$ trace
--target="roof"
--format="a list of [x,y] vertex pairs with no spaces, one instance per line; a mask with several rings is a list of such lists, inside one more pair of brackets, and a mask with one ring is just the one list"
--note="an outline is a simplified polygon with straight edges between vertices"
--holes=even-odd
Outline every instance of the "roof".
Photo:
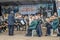
[[53,0],[2,0],[0,1],[1,5],[27,5],[34,4],[45,3],[52,3]]

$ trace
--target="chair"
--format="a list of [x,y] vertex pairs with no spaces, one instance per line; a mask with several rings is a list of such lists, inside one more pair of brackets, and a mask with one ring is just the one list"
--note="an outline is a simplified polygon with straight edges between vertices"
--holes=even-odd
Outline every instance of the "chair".
[[36,29],[32,30],[32,37],[37,34],[36,30],[34,30]]
[[58,29],[55,30],[57,34],[54,34],[54,30],[52,29],[51,29],[51,36],[57,36],[58,32]]

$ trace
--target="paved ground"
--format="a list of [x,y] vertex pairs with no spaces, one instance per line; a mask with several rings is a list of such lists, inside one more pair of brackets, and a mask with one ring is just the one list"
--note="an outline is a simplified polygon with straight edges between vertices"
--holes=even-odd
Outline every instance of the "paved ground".
[[0,34],[0,40],[60,40],[60,37],[55,37],[57,36],[53,37],[55,36],[49,36],[45,37],[45,36],[40,37],[34,36],[36,37],[29,37],[25,36],[25,32],[15,31],[14,36],[10,36],[9,37],[8,32],[3,32],[5,33]]

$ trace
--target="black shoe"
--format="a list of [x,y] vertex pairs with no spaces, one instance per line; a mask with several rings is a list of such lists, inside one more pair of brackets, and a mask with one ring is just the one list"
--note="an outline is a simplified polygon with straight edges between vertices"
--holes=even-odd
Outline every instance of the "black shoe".
[[42,37],[40,36],[42,35],[38,36],[38,37]]
[[33,35],[26,34],[26,36],[31,36]]
[[60,34],[57,34],[57,36],[60,36]]
[[47,36],[49,35],[44,35]]
[[0,31],[1,34],[3,32],[1,31]]
[[47,34],[46,34],[45,36],[51,36]]
[[9,36],[13,36],[13,34],[9,34]]

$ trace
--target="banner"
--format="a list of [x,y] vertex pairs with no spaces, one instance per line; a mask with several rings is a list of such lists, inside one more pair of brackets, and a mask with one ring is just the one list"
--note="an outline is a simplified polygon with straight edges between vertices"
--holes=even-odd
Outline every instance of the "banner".
[[19,7],[19,13],[24,14],[34,14],[38,12],[40,10],[38,10],[40,7],[40,5],[23,5]]

